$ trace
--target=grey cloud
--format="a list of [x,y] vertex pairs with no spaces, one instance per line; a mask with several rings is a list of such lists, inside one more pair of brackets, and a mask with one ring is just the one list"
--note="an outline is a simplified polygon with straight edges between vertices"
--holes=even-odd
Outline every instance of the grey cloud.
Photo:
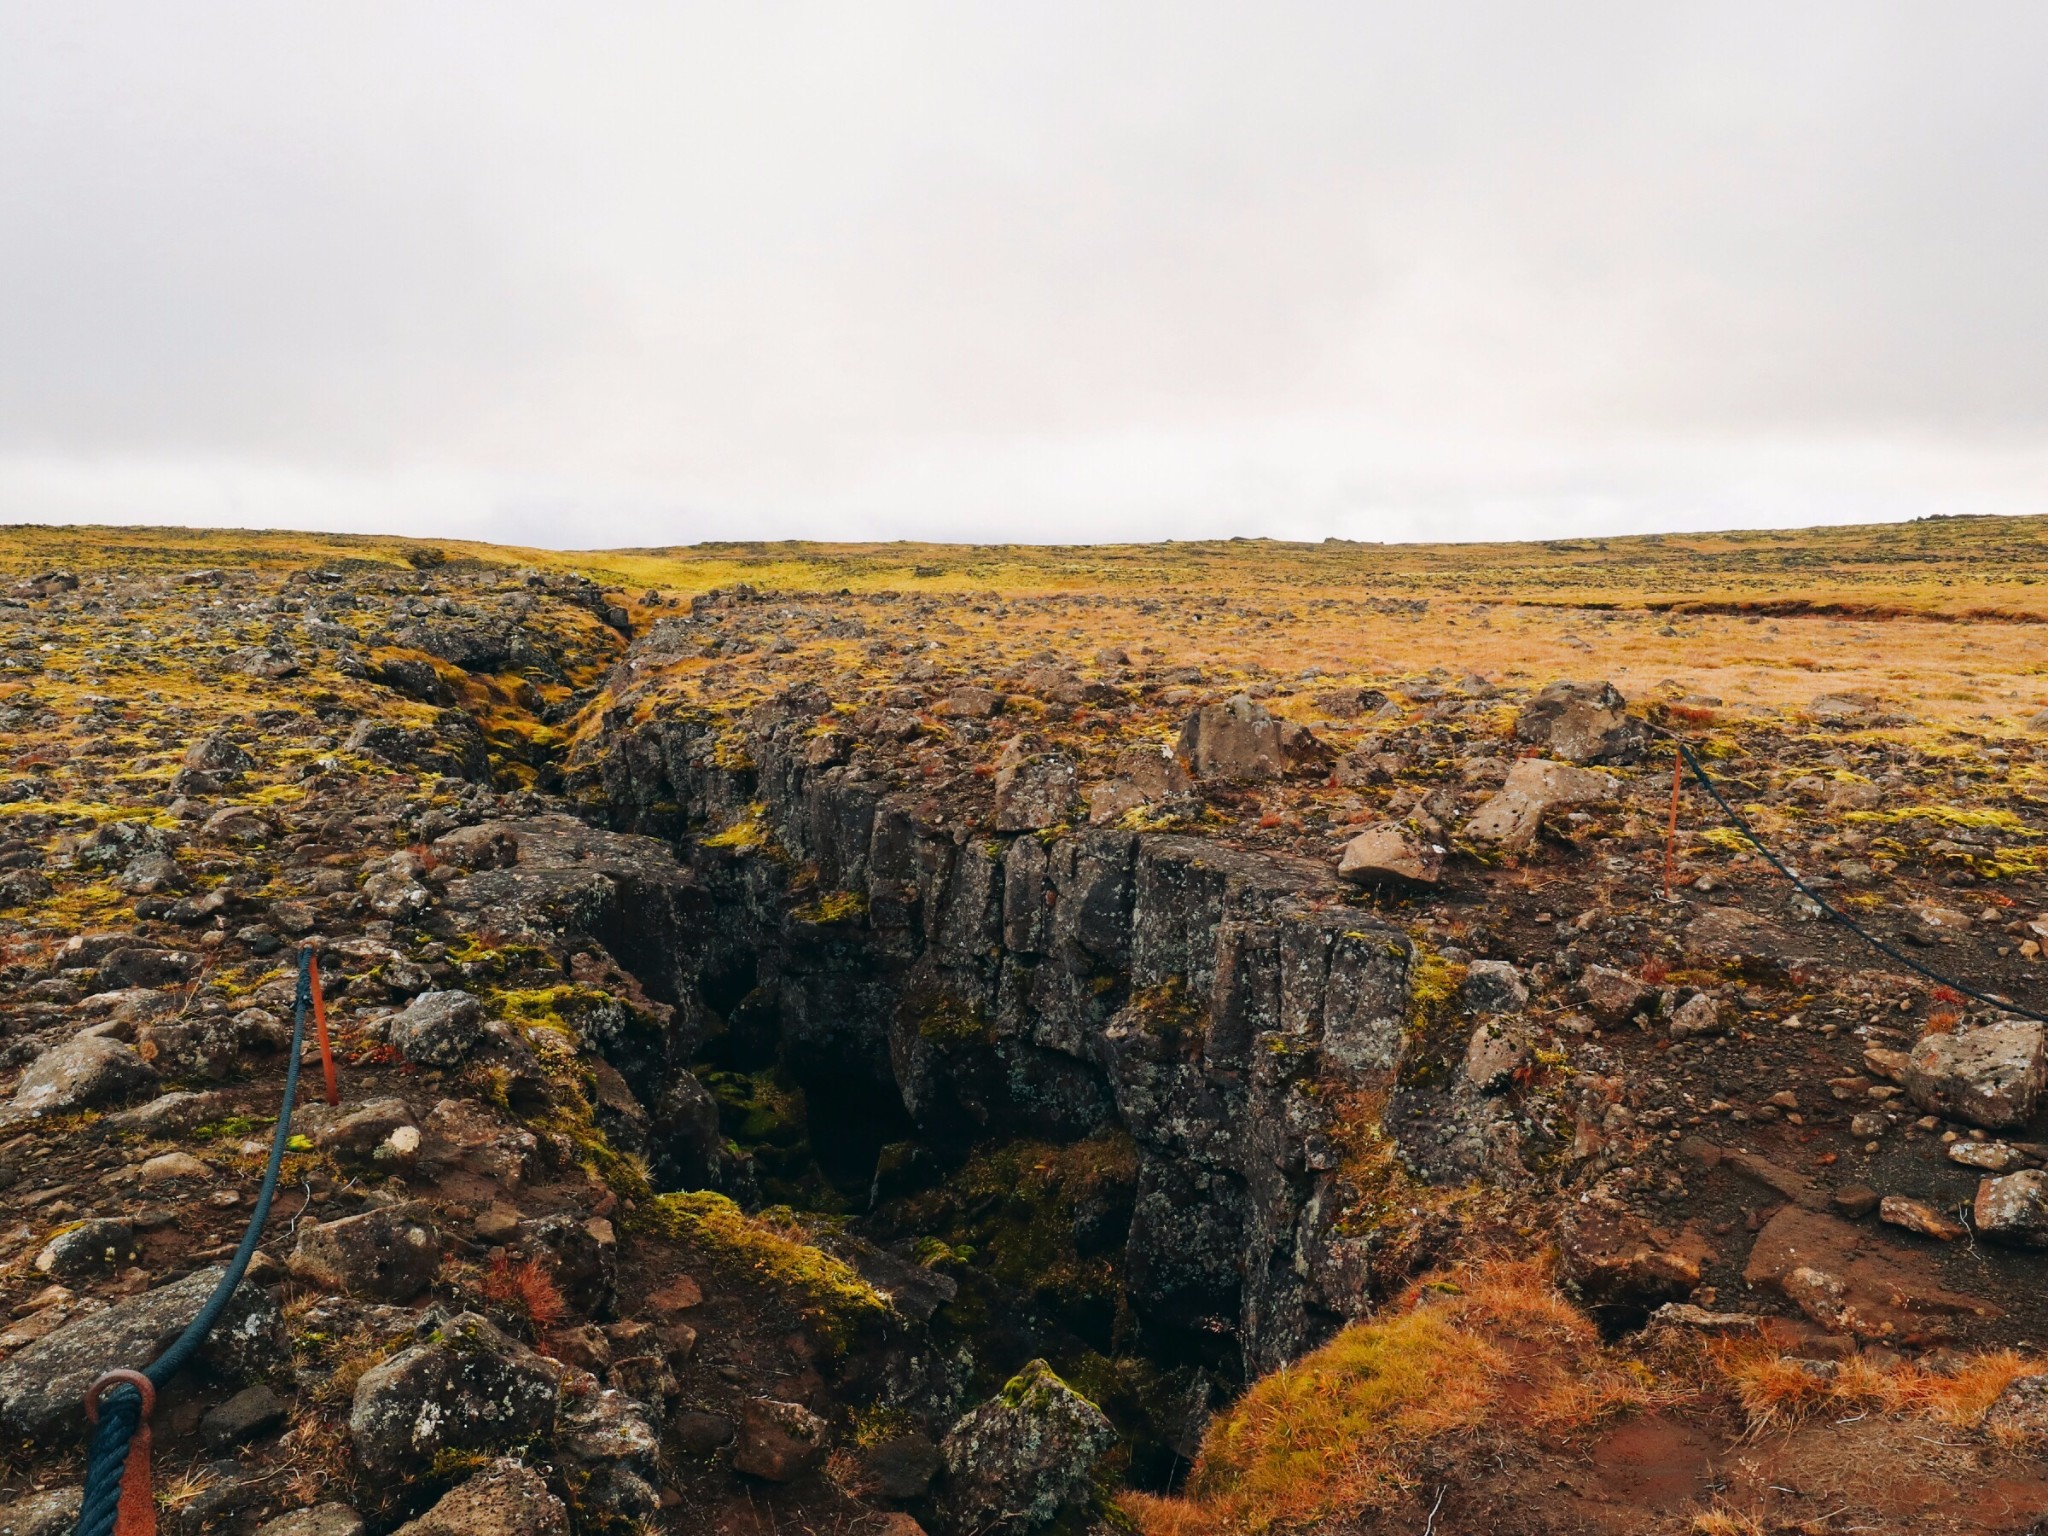
[[2048,225],[2048,93],[2039,89],[2048,15],[2037,6],[1528,4],[489,6],[419,3],[320,8],[211,4],[0,7],[0,516],[421,527],[576,545],[783,534],[1067,538],[1235,532],[1458,537],[2048,508],[2048,301],[2036,270]]

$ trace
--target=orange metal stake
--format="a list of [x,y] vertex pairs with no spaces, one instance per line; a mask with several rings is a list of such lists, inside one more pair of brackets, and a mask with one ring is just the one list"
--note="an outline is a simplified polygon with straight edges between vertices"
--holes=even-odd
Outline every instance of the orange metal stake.
[[1672,898],[1675,840],[1677,830],[1682,776],[1683,756],[1674,748],[1674,769],[1664,866],[1664,897],[1668,901]]
[[329,1106],[339,1106],[339,1096],[337,1071],[332,1053],[316,954],[309,957],[309,974],[317,1041],[322,1060],[325,1083],[325,1100]]

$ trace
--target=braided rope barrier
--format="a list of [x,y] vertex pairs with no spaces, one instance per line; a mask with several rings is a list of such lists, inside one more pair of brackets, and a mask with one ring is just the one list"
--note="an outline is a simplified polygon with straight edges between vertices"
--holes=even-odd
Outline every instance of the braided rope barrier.
[[[107,1371],[88,1388],[85,1411],[92,1425],[81,1505],[74,1536],[114,1536],[118,1517],[124,1536],[143,1536],[154,1530],[154,1508],[148,1480],[149,1416],[157,1393],[192,1360],[220,1320],[251,1262],[272,1204],[288,1143],[309,1009],[322,1015],[321,1043],[330,1104],[338,1099],[317,988],[317,964],[310,946],[300,951],[293,1027],[282,1102],[258,1199],[241,1242],[209,1299],[183,1331],[145,1370],[119,1369]],[[139,1457],[139,1477],[129,1478],[131,1456]]]

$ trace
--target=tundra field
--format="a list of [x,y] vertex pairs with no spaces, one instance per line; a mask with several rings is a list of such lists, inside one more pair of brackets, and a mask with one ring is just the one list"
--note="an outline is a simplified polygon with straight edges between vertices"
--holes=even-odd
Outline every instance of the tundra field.
[[[0,1488],[9,1536],[61,1536],[77,1513],[85,1387],[107,1366],[140,1366],[197,1308],[247,1222],[280,1102],[301,950],[317,952],[341,1076],[338,1108],[304,1077],[277,1207],[228,1321],[155,1410],[155,1495],[169,1536],[536,1536],[626,1530],[981,1536],[1100,1533],[2013,1533],[2048,1522],[2048,559],[2048,519],[1931,519],[1878,527],[1459,547],[1241,541],[1086,547],[732,544],[578,554],[393,538],[121,528],[0,528]],[[1675,735],[1822,904],[1794,890],[1688,779],[1665,886]]]

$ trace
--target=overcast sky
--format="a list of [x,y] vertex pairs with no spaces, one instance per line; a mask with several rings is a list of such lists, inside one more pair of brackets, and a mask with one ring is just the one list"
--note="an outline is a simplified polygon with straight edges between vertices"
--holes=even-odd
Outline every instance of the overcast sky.
[[443,533],[576,547],[736,538],[1502,537],[2048,509],[2048,5],[1988,3],[1214,3],[535,4],[0,1],[0,521],[121,520]]

